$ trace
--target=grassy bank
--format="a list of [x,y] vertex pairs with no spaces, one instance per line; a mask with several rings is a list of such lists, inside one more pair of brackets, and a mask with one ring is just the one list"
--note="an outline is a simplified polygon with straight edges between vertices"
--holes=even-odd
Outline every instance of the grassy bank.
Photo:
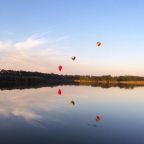
[[130,81],[132,80],[126,81],[120,81],[106,80],[73,80],[77,83],[92,83],[105,84],[122,84],[135,85],[144,85],[144,80],[140,81],[134,80],[136,81]]

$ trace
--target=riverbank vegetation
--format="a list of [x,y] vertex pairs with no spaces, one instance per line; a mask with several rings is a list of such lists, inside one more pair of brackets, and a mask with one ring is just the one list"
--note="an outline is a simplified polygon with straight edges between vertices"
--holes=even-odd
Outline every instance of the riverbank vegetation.
[[99,76],[93,76],[85,75],[87,76],[73,75],[61,75],[50,73],[51,74],[38,72],[22,71],[5,70],[1,70],[0,73],[0,86],[15,86],[13,85],[20,86],[27,86],[31,87],[33,86],[38,87],[42,85],[44,86],[48,86],[67,85],[87,85],[96,86],[100,85],[106,87],[119,85],[120,86],[124,85],[139,86],[144,86],[144,77],[136,76],[113,76],[109,75]]

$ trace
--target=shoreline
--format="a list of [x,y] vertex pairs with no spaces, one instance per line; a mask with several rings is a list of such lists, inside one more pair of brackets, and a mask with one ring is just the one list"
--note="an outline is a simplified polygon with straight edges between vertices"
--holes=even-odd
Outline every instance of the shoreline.
[[124,87],[128,88],[132,88],[138,86],[144,86],[144,77],[138,76],[127,76],[129,75],[123,76],[117,76],[105,75],[101,76],[79,75],[62,75],[51,73],[32,72],[28,71],[21,71],[5,70],[1,70],[0,73],[0,88],[23,88],[48,86],[53,87],[53,86],[66,85],[84,85],[96,87],[102,87],[106,88],[113,87],[117,87],[124,88]]
[[94,80],[74,80],[74,82],[79,83],[91,83],[104,84],[122,84],[135,85],[143,85],[144,87],[144,80],[142,81],[118,81],[104,80],[100,81]]

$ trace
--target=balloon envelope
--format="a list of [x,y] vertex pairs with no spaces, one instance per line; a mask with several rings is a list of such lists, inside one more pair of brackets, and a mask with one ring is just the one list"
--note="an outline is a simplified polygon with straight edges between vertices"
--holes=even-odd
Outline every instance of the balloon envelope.
[[101,46],[101,42],[97,41],[99,42],[96,42],[96,44],[98,47]]
[[75,105],[75,102],[72,100],[70,103],[70,104]]
[[61,89],[59,89],[58,92],[59,95],[63,94],[62,93]]
[[97,115],[96,118],[96,122],[99,122],[100,120],[100,116]]
[[60,72],[62,70],[62,66],[60,64],[58,68],[59,70]]
[[73,57],[70,58],[74,61],[76,58],[74,55]]

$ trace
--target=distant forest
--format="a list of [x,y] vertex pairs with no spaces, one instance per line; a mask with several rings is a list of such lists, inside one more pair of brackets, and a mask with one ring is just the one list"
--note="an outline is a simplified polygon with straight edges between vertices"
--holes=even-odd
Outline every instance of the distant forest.
[[110,75],[98,76],[91,76],[87,75],[83,76],[79,75],[61,75],[50,73],[51,74],[38,72],[21,71],[5,70],[1,70],[0,73],[0,87],[5,86],[11,86],[9,87],[16,86],[27,86],[31,87],[35,86],[38,87],[42,85],[43,86],[48,86],[67,85],[89,85],[96,86],[99,84],[100,84],[105,87],[114,86],[118,84],[119,84],[119,86],[123,85],[127,85],[127,84],[131,85],[135,85],[135,86],[139,85],[140,86],[144,85],[144,77],[136,76],[114,76],[114,77]]
[[3,81],[7,80],[10,81],[37,81],[42,82],[47,81],[51,82],[62,81],[72,81],[77,80],[94,81],[144,81],[144,77],[136,76],[113,76],[109,75],[97,76],[91,76],[87,75],[83,76],[79,75],[61,75],[50,73],[52,74],[38,72],[22,71],[5,70],[2,69],[0,72],[0,80]]

